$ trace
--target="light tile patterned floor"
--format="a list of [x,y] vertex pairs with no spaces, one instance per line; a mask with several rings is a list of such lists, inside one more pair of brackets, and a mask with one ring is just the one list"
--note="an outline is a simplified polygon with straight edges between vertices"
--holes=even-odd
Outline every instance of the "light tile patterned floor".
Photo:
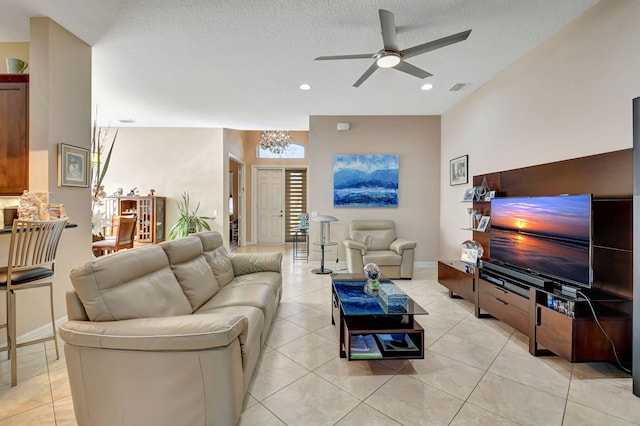
[[[283,263],[284,296],[246,399],[240,425],[418,425],[621,425],[640,424],[640,400],[631,393],[632,380],[628,375],[607,363],[571,364],[556,357],[533,357],[528,353],[527,338],[498,320],[474,318],[471,305],[464,300],[448,298],[445,289],[437,283],[436,268],[418,268],[413,280],[396,282],[431,313],[418,319],[425,329],[426,359],[407,361],[367,361],[349,362],[339,358],[333,327],[330,318],[330,277],[310,274],[311,266],[299,261],[293,264],[288,247],[244,247],[237,251],[281,251],[286,254]],[[63,354],[56,361],[52,342],[20,349],[18,387],[9,387],[9,364],[4,353],[0,355],[0,425],[74,425],[75,421]]]

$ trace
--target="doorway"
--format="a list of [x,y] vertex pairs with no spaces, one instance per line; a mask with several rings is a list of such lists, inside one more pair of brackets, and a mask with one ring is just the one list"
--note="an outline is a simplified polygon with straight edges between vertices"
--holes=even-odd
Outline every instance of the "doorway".
[[229,198],[228,202],[229,220],[229,247],[230,251],[236,247],[244,245],[244,207],[245,203],[244,196],[244,164],[231,156],[229,156],[229,175],[228,179],[229,183]]
[[284,244],[284,170],[280,168],[258,168],[256,171],[256,186],[257,191],[256,218],[257,244]]

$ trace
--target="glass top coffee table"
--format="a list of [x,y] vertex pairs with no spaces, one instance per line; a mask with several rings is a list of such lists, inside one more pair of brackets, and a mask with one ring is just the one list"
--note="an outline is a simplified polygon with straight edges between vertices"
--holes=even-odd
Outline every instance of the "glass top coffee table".
[[429,313],[409,297],[391,281],[383,277],[380,281],[380,289],[377,295],[368,294],[365,290],[366,276],[362,274],[332,274],[332,321],[338,334],[340,356],[349,360],[424,358],[424,329],[414,321],[414,315],[425,315]]

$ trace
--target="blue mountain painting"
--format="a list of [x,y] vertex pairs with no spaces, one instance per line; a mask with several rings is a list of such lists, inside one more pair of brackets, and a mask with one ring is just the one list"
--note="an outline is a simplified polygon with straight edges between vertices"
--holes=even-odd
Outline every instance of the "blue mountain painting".
[[399,155],[334,155],[334,207],[398,207],[398,187]]

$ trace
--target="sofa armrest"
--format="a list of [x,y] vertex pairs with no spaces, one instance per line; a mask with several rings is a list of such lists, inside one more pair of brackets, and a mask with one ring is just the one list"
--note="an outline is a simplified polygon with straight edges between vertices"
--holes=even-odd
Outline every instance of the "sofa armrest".
[[258,272],[281,272],[282,253],[278,252],[273,252],[271,253],[231,253],[230,257],[235,276],[238,276]]
[[343,240],[344,245],[347,249],[360,250],[362,255],[366,254],[367,250],[366,246],[362,243],[358,241],[346,239],[347,240]]
[[396,239],[396,240],[392,242],[390,246],[390,250],[394,251],[399,254],[402,254],[403,250],[407,249],[411,249],[416,247],[416,242],[411,241],[404,239]]
[[153,318],[145,318],[115,321],[94,322],[90,321],[68,321],[60,326],[60,336],[66,343],[77,346],[107,349],[151,351],[179,351],[200,350],[226,347],[241,335],[247,333],[248,321],[243,315],[216,313]]

